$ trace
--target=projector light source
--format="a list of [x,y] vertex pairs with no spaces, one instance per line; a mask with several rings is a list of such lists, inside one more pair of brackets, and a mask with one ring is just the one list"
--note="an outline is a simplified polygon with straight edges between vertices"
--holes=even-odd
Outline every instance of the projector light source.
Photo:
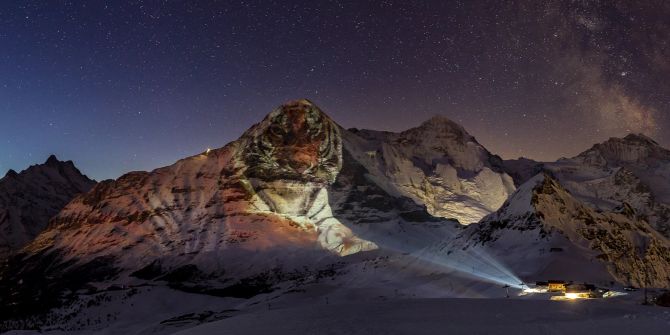
[[568,299],[579,299],[580,297],[581,296],[577,293],[565,293],[565,297]]

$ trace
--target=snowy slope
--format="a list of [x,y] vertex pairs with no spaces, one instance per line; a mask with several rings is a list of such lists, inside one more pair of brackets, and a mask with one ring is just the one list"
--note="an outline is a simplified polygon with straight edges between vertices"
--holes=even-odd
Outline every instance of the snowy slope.
[[317,305],[301,306],[236,316],[175,333],[181,335],[234,334],[451,334],[494,334],[498,335],[525,334],[640,334],[658,335],[666,333],[670,315],[665,311],[632,304],[614,304],[609,301],[585,301],[569,303],[558,303],[550,301],[495,299],[415,299],[411,300],[393,300],[385,302],[351,303],[327,305],[322,303]]
[[[504,299],[504,290],[498,285],[486,287],[478,286],[464,287],[452,276],[442,276],[434,269],[427,273],[416,272],[415,281],[406,282],[383,276],[382,272],[389,273],[402,269],[391,265],[394,261],[385,262],[382,257],[361,264],[366,267],[341,275],[291,289],[262,294],[250,299],[223,298],[207,295],[186,293],[159,286],[146,286],[106,291],[81,296],[81,300],[67,309],[69,311],[84,310],[74,315],[64,310],[62,314],[53,314],[48,317],[50,325],[41,327],[40,331],[8,332],[12,334],[247,334],[275,333],[280,334],[321,334],[325,333],[398,334],[431,333],[468,334],[508,334],[529,333],[578,334],[605,331],[612,334],[665,334],[670,314],[665,308],[640,305],[642,292],[607,300],[589,300],[565,302],[548,301],[548,296],[516,296],[518,290],[513,290],[511,299]],[[36,320],[22,320],[34,326]],[[366,273],[370,280],[365,280]]]
[[86,192],[92,188],[95,182],[79,172],[71,161],[60,161],[54,156],[50,156],[45,163],[32,166],[20,173],[10,170],[0,181],[0,260],[10,252],[18,250],[45,229],[51,217],[55,215],[71,200],[78,194]]
[[670,288],[670,242],[643,221],[636,219],[630,207],[621,208],[618,212],[608,212],[596,211],[576,199],[548,174],[539,174],[521,186],[511,198],[495,213],[488,216],[479,223],[468,228],[460,238],[450,244],[447,250],[457,250],[470,248],[479,249],[497,259],[526,281],[556,279],[596,282],[603,285],[611,281],[639,286]]

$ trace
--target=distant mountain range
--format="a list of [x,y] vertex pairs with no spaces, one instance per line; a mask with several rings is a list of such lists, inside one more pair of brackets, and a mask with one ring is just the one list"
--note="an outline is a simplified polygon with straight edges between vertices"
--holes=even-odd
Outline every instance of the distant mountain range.
[[553,162],[541,163],[526,159],[505,161],[505,171],[514,177],[517,186],[542,171],[549,171],[568,190],[578,199],[596,208],[611,210],[628,203],[635,211],[636,217],[649,223],[666,237],[670,237],[670,151],[662,147],[653,140],[641,134],[630,134],[623,138],[612,138],[593,147],[573,158],[566,158]]
[[117,179],[96,183],[81,175],[71,162],[58,162],[54,157],[19,174],[10,171],[0,182],[0,222],[4,252],[16,251],[0,275],[0,299],[12,308],[0,310],[7,315],[26,315],[63,302],[65,297],[106,284],[133,285],[158,282],[183,291],[247,298],[275,288],[281,282],[335,276],[340,268],[382,257],[386,263],[418,257],[446,262],[457,257],[466,262],[468,252],[491,255],[524,280],[538,280],[550,276],[569,276],[579,281],[670,288],[670,152],[643,135],[632,135],[598,144],[574,158],[542,163],[526,159],[504,161],[484,148],[461,126],[443,117],[435,117],[414,128],[398,133],[342,128],[310,101],[300,100],[283,104],[245,132],[238,140],[149,172],[131,172]]

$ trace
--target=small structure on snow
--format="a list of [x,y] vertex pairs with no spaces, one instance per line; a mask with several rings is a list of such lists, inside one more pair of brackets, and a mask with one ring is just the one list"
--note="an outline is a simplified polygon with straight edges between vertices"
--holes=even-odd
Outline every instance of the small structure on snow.
[[565,292],[566,290],[566,282],[561,280],[549,280],[547,286],[549,292]]

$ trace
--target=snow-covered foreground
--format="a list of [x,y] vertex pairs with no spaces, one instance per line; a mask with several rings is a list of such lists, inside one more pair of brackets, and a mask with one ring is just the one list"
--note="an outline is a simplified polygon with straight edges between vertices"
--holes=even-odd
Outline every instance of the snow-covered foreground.
[[563,302],[540,300],[502,299],[449,299],[414,299],[371,302],[354,302],[342,304],[319,304],[263,311],[241,315],[191,328],[177,333],[181,335],[210,334],[439,334],[647,334],[666,334],[670,323],[670,309],[644,306],[627,301],[599,300],[587,300]]
[[606,299],[563,301],[550,301],[547,294],[536,294],[517,296],[518,290],[510,290],[512,298],[500,298],[505,292],[495,285],[483,290],[489,292],[486,298],[427,298],[417,291],[416,295],[407,290],[337,288],[327,284],[318,284],[302,289],[244,299],[220,298],[206,295],[185,293],[158,286],[140,288],[135,295],[128,295],[128,289],[106,293],[110,300],[85,308],[75,319],[45,328],[41,332],[17,331],[7,334],[155,334],[393,334],[608,334],[666,334],[670,323],[670,308],[642,305],[642,292]]
[[[487,267],[472,260],[476,266],[473,273],[458,271],[458,264],[419,253],[415,256],[376,251],[376,256],[356,255],[345,258],[351,263],[341,265],[338,272],[328,276],[303,278],[299,282],[289,281],[275,283],[271,292],[262,293],[247,299],[232,298],[190,293],[171,289],[162,282],[117,284],[115,289],[103,289],[91,294],[80,294],[76,303],[56,309],[46,322],[36,322],[17,326],[8,325],[6,329],[42,328],[40,334],[140,334],[144,335],[189,334],[349,334],[509,334],[664,334],[670,325],[670,308],[642,305],[642,292],[631,292],[627,295],[600,300],[550,301],[549,294],[532,294],[519,296],[520,290],[515,286],[522,279],[507,277],[498,271],[499,267]],[[616,291],[622,291],[621,285],[606,287]],[[510,298],[506,299],[505,283],[509,285]],[[530,284],[543,278],[527,278]],[[29,332],[11,332],[8,334],[33,334]]]

